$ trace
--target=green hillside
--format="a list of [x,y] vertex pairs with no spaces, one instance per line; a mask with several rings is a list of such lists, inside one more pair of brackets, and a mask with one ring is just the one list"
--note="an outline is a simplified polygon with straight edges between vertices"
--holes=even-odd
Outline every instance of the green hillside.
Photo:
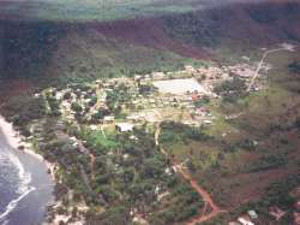
[[1,8],[0,10],[2,18],[8,17],[12,17],[20,19],[55,21],[74,21],[78,22],[93,21],[108,21],[112,20],[133,18],[137,16],[151,16],[168,13],[179,13],[199,9],[204,5],[199,1],[185,1],[184,3],[177,1],[137,0],[127,0],[123,1],[117,0],[87,0],[83,1],[77,0],[55,0],[53,1],[33,1],[5,3],[0,2]]

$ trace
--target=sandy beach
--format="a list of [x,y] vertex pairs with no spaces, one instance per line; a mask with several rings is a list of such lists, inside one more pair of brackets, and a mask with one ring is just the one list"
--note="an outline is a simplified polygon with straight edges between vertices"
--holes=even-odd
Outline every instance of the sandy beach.
[[55,180],[55,164],[49,162],[45,160],[44,159],[42,155],[38,154],[31,148],[31,144],[26,142],[22,141],[20,134],[14,129],[12,123],[7,122],[4,117],[0,115],[0,128],[3,132],[10,146],[11,146],[16,149],[20,146],[24,146],[23,152],[27,154],[29,154],[39,160],[44,162],[47,168],[50,172],[50,174],[53,180]]
[[[1,217],[0,224],[3,222],[8,225],[23,224],[42,224],[45,220],[47,212],[47,206],[53,202],[53,183],[54,176],[50,176],[48,172],[51,169],[51,175],[54,175],[53,171],[54,165],[44,160],[42,156],[36,153],[31,147],[31,143],[25,143],[17,131],[13,128],[12,124],[6,121],[3,116],[0,116],[0,147],[2,159],[7,160],[0,164],[1,168],[5,168],[6,163],[12,163],[13,167],[10,173],[2,172],[2,193],[11,193],[6,198],[7,205],[2,205],[1,212]],[[3,184],[3,176],[10,180],[14,186],[7,185]],[[18,150],[18,146],[24,146],[24,149]]]
[[[17,149],[20,145],[26,145],[26,143],[22,142],[19,132],[15,131],[13,127],[12,123],[7,122],[4,117],[0,115],[0,127],[5,135],[8,142],[12,147]],[[25,153],[30,154],[38,159],[43,161],[43,157],[40,155],[36,153],[31,149],[27,147],[25,147],[24,150]]]
[[[22,137],[20,136],[19,132],[14,129],[12,123],[7,122],[4,117],[0,115],[0,128],[4,134],[7,141],[9,145],[15,149],[18,149],[19,145],[24,147],[24,149],[18,151],[32,156],[44,164],[49,172],[49,176],[50,174],[52,179],[55,183],[57,181],[55,175],[55,173],[56,165],[45,160],[44,160],[43,156],[37,153],[31,148],[31,144],[26,142],[22,141]],[[52,225],[56,225],[60,224],[60,220],[66,222],[70,219],[70,215],[59,215],[55,213],[54,214],[54,218],[51,224]],[[52,202],[52,207],[55,208],[60,205],[59,201],[55,202]],[[83,223],[83,220],[82,220],[71,223],[74,225],[79,225]],[[46,225],[46,224],[50,225],[50,224],[46,223],[42,223]]]

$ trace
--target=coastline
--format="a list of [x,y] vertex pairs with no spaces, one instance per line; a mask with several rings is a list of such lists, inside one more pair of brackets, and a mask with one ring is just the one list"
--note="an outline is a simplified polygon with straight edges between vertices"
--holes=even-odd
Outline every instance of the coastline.
[[[48,176],[52,184],[56,184],[55,173],[55,169],[56,165],[45,160],[42,155],[38,154],[31,148],[31,144],[23,141],[21,135],[20,137],[19,132],[14,129],[13,124],[8,122],[1,114],[0,117],[0,130],[4,138],[7,143],[11,148],[12,154],[16,155],[16,157],[30,157],[43,167],[45,168],[44,176]],[[4,212],[4,216],[8,216],[8,214],[14,214],[13,210],[17,206],[19,201],[26,197],[31,191],[38,190],[32,185],[29,190],[16,199],[13,199],[9,205],[15,205],[5,213]],[[43,203],[43,207],[45,208],[44,213],[42,224],[47,225],[47,224],[51,225],[47,222],[47,215],[49,212],[49,206],[52,206],[56,204],[55,200],[53,199],[54,195],[53,190],[52,191],[51,198],[47,201]],[[32,195],[38,195],[33,197],[34,198],[32,201],[38,200],[39,193],[35,193]],[[18,150],[18,146],[24,146],[24,149]],[[33,180],[29,181],[34,183],[38,181]],[[31,173],[35,171],[31,170]]]
[[49,172],[49,174],[54,182],[56,181],[55,174],[55,169],[56,165],[45,160],[42,155],[39,154],[34,151],[29,145],[30,144],[23,141],[22,140],[18,132],[14,129],[13,124],[8,122],[1,114],[0,117],[0,128],[3,132],[6,138],[6,139],[10,146],[17,150],[19,146],[24,146],[24,149],[21,151],[23,152],[30,155],[44,163],[46,167]]
[[[55,174],[56,173],[57,165],[54,163],[49,162],[43,158],[43,156],[35,152],[32,148],[31,144],[22,140],[22,138],[19,134],[19,132],[15,130],[12,123],[9,123],[0,113],[0,129],[4,135],[7,142],[17,153],[21,153],[32,156],[33,158],[37,160],[44,165],[47,171],[47,175],[49,175],[54,185],[58,182],[57,178]],[[53,199],[51,200],[45,205],[46,209],[46,214],[44,218],[43,225],[59,225],[60,221],[67,222],[71,218],[71,214],[64,214],[62,215],[56,212],[56,208],[61,205],[61,201]],[[81,219],[69,224],[76,225],[82,225],[85,220]],[[51,222],[46,222],[50,214],[52,218]],[[25,148],[18,151],[18,146],[22,146]],[[52,193],[52,197],[55,197],[55,193]]]

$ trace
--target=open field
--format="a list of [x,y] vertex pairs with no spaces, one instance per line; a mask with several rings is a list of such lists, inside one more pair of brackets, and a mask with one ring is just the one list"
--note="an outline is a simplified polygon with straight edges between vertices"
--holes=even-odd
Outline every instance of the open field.
[[188,92],[195,92],[202,93],[206,94],[206,91],[196,80],[192,79],[173,79],[175,80],[161,81],[157,81],[153,83],[155,87],[157,87],[158,88],[160,92],[164,93],[179,94],[184,94]]

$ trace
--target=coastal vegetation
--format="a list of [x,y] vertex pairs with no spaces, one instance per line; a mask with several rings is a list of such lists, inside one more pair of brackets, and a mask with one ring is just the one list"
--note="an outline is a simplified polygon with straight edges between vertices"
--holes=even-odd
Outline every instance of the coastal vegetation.
[[[131,133],[121,134],[108,134],[104,137],[101,132],[97,132],[84,128],[78,129],[66,126],[63,130],[58,130],[57,124],[54,119],[48,119],[44,125],[43,132],[35,138],[38,149],[44,156],[44,158],[52,162],[57,162],[60,168],[57,174],[57,179],[62,181],[56,186],[56,194],[63,203],[60,209],[66,212],[70,206],[78,204],[83,201],[89,208],[85,216],[88,224],[109,224],[113,220],[117,224],[129,223],[132,218],[132,214],[139,213],[145,215],[151,214],[149,220],[159,224],[164,224],[171,219],[175,223],[185,220],[196,214],[203,204],[197,193],[175,175],[168,160],[156,149],[153,137],[141,129],[136,130]],[[69,136],[73,135],[84,144],[76,146]],[[73,196],[71,200],[69,196],[71,191]],[[74,212],[75,217],[79,215]],[[134,139],[129,137],[134,135]]]

